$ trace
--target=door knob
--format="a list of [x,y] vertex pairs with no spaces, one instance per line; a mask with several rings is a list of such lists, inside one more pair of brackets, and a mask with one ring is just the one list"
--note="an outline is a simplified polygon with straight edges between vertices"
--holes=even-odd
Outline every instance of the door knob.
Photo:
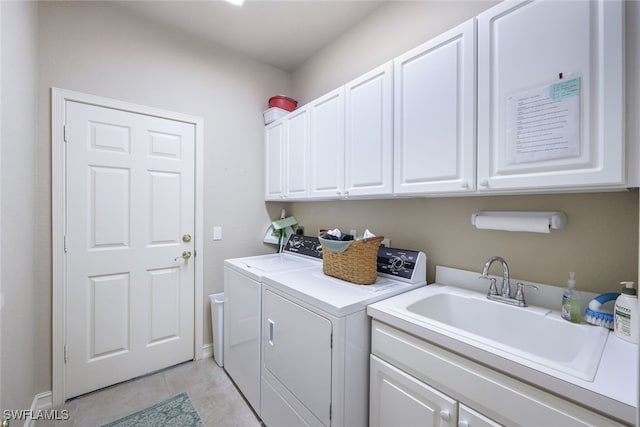
[[184,234],[182,237],[183,242],[190,242],[191,240],[191,235],[189,234]]
[[192,254],[191,251],[183,251],[181,255],[175,258],[174,261],[176,261],[181,258],[185,260],[189,259],[190,258]]

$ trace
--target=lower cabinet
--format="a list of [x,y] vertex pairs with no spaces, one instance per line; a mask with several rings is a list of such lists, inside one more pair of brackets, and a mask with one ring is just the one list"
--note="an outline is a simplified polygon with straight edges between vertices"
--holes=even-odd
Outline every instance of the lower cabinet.
[[486,367],[466,358],[374,319],[372,323],[372,353],[370,360],[370,427],[452,426],[465,427],[490,426],[599,426],[622,426],[618,422],[538,388]]
[[370,427],[416,426],[427,427],[446,427],[450,426],[469,427],[501,426],[499,424],[460,403],[423,382],[385,362],[372,354],[370,362],[371,375],[370,390]]

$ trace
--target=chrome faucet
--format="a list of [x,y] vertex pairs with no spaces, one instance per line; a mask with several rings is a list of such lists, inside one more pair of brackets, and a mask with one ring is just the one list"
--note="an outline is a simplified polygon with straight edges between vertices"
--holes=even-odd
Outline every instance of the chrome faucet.
[[[521,283],[517,283],[517,291],[513,299],[511,296],[511,291],[509,275],[509,269],[506,261],[502,258],[498,256],[491,256],[484,265],[480,278],[490,280],[490,287],[487,295],[487,299],[521,307],[526,307],[527,305],[525,300],[523,288],[526,286],[537,290],[537,286]],[[503,278],[501,290],[499,296],[496,286],[496,279],[489,276],[489,270],[493,262],[497,261],[500,262],[503,270]]]
[[496,261],[500,262],[503,270],[503,278],[501,290],[501,296],[506,298],[510,298],[511,291],[510,286],[509,273],[509,269],[506,261],[502,258],[498,256],[493,256],[488,259],[483,268],[482,277],[488,278],[488,274],[491,264]]

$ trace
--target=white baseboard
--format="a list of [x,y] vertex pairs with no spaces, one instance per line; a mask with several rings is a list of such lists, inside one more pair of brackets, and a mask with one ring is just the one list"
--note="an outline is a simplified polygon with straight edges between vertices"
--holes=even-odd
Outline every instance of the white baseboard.
[[202,346],[201,358],[208,358],[213,357],[213,344],[211,343],[209,343]]
[[214,344],[210,343],[203,346],[202,349],[201,353],[202,359],[207,358],[214,358],[215,361],[218,366],[222,367],[222,366],[215,358],[213,345]]
[[34,402],[36,406],[35,409],[50,409],[53,405],[52,394],[51,390],[37,394],[34,398]]
[[[31,405],[30,410],[32,414],[37,414],[39,411],[49,409],[53,407],[52,393],[51,391],[47,391],[35,395]],[[25,419],[24,427],[35,427],[37,424],[37,420],[32,418]]]

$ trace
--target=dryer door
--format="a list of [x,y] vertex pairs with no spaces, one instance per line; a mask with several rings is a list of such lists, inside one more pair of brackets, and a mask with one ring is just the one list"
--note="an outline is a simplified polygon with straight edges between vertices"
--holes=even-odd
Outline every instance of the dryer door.
[[330,425],[331,383],[331,360],[332,352],[331,345],[332,325],[329,320],[266,289],[263,298],[264,322],[263,361],[264,367],[312,413],[326,426]]

